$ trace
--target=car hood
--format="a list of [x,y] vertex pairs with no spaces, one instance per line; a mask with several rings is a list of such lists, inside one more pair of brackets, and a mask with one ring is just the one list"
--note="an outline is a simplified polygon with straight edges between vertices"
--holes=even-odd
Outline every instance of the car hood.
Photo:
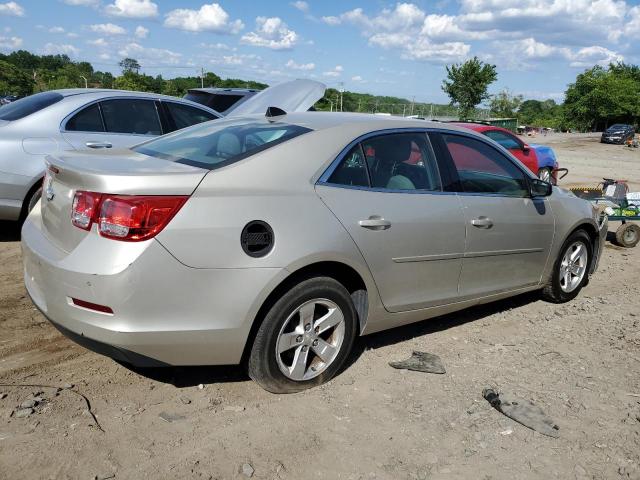
[[264,114],[269,107],[276,107],[281,109],[288,113],[306,111],[314,105],[318,100],[322,98],[327,86],[320,82],[309,80],[299,79],[285,82],[269,87],[253,96],[241,104],[230,112],[226,117],[233,117],[254,114]]

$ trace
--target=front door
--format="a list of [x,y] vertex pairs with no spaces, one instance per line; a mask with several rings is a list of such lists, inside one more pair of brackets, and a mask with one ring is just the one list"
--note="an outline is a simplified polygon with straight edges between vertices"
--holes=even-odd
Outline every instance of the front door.
[[486,142],[465,135],[443,134],[440,137],[460,179],[460,196],[466,224],[466,235],[467,241],[460,283],[460,298],[483,296],[538,284],[547,261],[554,233],[554,218],[546,198],[530,198],[527,174],[502,152]]
[[345,227],[362,253],[371,271],[385,306],[391,313],[450,303],[458,297],[458,284],[462,263],[465,229],[460,203],[456,194],[443,192],[438,167],[425,133],[396,133],[369,138],[354,146],[345,156],[331,176],[317,185],[316,189],[320,197]]

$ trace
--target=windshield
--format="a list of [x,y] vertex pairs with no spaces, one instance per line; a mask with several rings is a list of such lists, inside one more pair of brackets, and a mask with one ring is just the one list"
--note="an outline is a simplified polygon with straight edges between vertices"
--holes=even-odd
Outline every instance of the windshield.
[[207,169],[215,169],[238,161],[310,131],[308,128],[284,123],[248,123],[225,125],[216,122],[203,124],[149,141],[131,149],[137,152],[163,159]]
[[58,102],[64,98],[63,96],[58,93],[52,92],[43,92],[20,99],[6,105],[0,108],[0,120],[12,121],[20,119],[32,114]]
[[609,127],[610,130],[615,130],[624,129],[628,127],[627,125],[623,124],[615,124]]

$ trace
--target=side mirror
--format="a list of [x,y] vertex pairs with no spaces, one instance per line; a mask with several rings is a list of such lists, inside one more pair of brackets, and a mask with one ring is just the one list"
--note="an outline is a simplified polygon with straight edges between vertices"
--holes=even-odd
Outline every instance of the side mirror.
[[530,147],[527,143],[523,144],[522,148],[523,152],[529,152],[530,148]]
[[531,198],[551,196],[552,192],[552,184],[546,182],[542,180],[536,178],[534,179],[530,179],[529,184]]

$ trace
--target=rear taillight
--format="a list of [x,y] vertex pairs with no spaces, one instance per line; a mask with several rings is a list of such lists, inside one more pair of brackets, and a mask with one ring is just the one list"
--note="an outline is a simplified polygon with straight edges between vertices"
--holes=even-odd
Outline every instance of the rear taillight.
[[189,197],[185,196],[142,196],[101,194],[92,192],[78,191],[74,197],[72,216],[72,224],[89,231],[93,223],[97,224],[99,234],[104,237],[124,241],[141,241],[154,237],[162,230],[179,210]]
[[72,205],[72,224],[79,228],[90,231],[92,223],[98,212],[98,207],[101,199],[101,195],[97,193],[84,191],[77,191],[74,197]]

